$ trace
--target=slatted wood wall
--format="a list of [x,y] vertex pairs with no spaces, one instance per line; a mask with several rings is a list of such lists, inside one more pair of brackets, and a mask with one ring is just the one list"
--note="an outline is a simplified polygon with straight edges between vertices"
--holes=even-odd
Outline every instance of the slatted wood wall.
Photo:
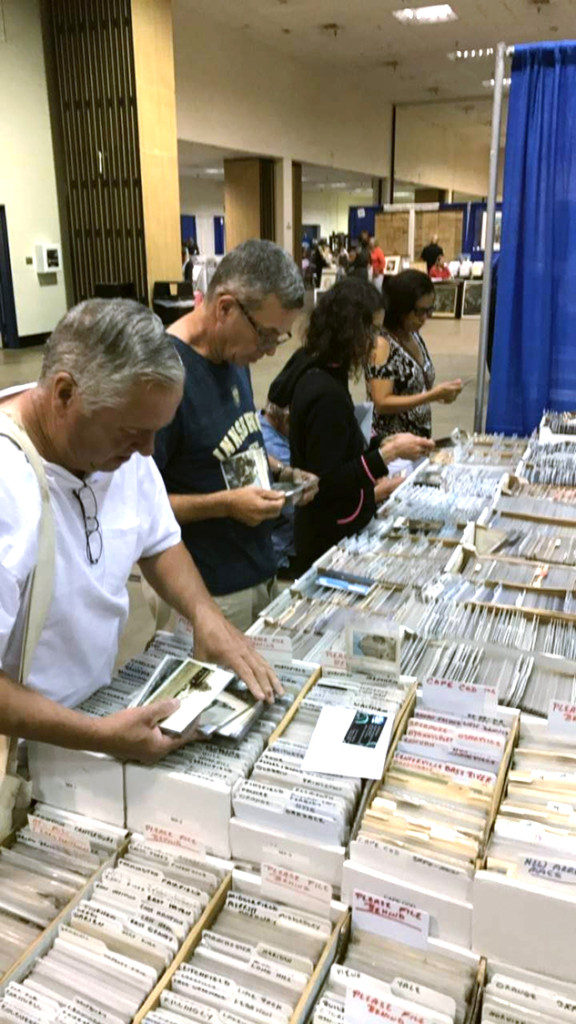
[[48,63],[53,99],[52,107],[59,119],[57,135],[61,143],[60,166],[66,179],[59,192],[65,196],[68,226],[72,301],[77,302],[94,295],[95,283],[134,282],[138,298],[147,302],[146,262],[130,0],[45,0],[43,10],[45,31],[52,58]]

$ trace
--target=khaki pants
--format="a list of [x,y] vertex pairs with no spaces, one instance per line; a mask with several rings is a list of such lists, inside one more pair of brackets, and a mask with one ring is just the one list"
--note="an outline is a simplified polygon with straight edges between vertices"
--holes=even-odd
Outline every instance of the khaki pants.
[[262,583],[250,588],[225,595],[213,597],[227,619],[243,633],[250,627],[260,612],[279,594],[280,589],[274,577]]

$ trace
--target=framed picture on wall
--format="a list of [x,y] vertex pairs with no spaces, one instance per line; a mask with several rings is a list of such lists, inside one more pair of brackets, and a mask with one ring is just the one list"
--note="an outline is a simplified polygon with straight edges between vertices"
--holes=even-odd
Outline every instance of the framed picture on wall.
[[453,281],[447,281],[435,284],[435,306],[434,317],[443,318],[456,318],[459,282]]
[[462,314],[462,318],[480,318],[481,310],[483,287],[483,280],[469,280],[464,282],[463,291]]
[[384,275],[396,275],[399,273],[401,266],[401,256],[390,256],[385,259]]

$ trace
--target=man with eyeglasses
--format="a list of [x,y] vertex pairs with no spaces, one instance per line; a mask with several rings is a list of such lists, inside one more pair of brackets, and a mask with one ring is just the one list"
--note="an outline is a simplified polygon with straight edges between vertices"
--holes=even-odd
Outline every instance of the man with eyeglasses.
[[[57,326],[46,347],[39,384],[0,398],[0,735],[43,741],[70,748],[101,751],[120,757],[154,762],[183,743],[163,734],[157,724],[179,705],[169,700],[96,719],[72,710],[111,679],[121,632],[128,615],[127,579],[136,560],[148,582],[164,600],[194,624],[196,656],[231,667],[259,698],[271,699],[282,689],[272,670],[224,617],[207,591],[184,545],[152,455],[156,431],[172,420],[181,401],[184,373],[180,358],[158,318],[135,301],[93,299],[71,309]],[[51,592],[47,612],[24,686],[18,684],[31,581],[39,559],[41,523],[54,522],[54,571],[38,579]],[[50,516],[42,519],[40,482],[22,449],[10,437],[14,422],[23,429],[41,457],[48,485]]]
[[[169,327],[186,372],[183,400],[172,423],[157,434],[155,456],[167,488],[174,513],[181,526],[183,539],[212,595],[229,620],[244,631],[273,596],[277,563],[271,539],[271,524],[281,513],[285,499],[269,485],[228,488],[225,473],[227,460],[250,449],[266,453],[254,402],[249,367],[290,339],[292,327],[305,298],[301,273],[286,252],[271,242],[253,239],[237,247],[222,259],[208,289],[204,303]],[[298,472],[269,459],[271,470],[286,481]],[[315,492],[311,485],[306,498],[311,499]]]

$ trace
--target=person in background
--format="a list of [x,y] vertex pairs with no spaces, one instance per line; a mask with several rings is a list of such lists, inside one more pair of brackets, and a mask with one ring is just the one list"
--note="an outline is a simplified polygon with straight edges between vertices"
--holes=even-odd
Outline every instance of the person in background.
[[192,274],[194,262],[186,246],[182,246],[182,279],[188,282],[192,282],[193,272]]
[[408,431],[413,434],[427,438],[431,437],[431,402],[452,403],[462,391],[462,382],[458,379],[436,385],[434,367],[426,345],[420,333],[428,317],[432,315],[434,308],[434,285],[428,275],[416,270],[406,270],[388,280],[384,288],[386,309],[383,328],[375,339],[365,364],[365,374],[368,396],[374,405],[373,431],[377,434],[385,437]]
[[[260,425],[268,457],[273,456],[278,466],[290,466],[289,419],[289,408],[281,408],[268,400],[265,408],[259,412]],[[295,577],[292,565],[295,554],[294,537],[294,504],[287,500],[278,518],[272,524],[272,541],[278,565],[277,578],[283,580],[293,580]]]
[[[305,298],[301,271],[283,249],[269,241],[253,240],[238,246],[222,259],[208,287],[205,302],[168,328],[186,370],[183,399],[172,422],[158,432],[154,455],[166,486],[174,513],[181,526],[184,543],[194,559],[208,589],[230,622],[244,632],[275,594],[276,558],[272,542],[272,526],[284,507],[284,496],[268,486],[245,485],[228,490],[223,470],[224,461],[249,449],[259,449],[266,462],[264,443],[254,404],[249,367],[290,339],[292,327]],[[269,458],[277,479],[294,479],[293,470],[276,464]]]
[[426,261],[428,273],[436,261],[439,256],[443,256],[444,252],[438,241],[438,235],[436,234],[432,236],[430,243],[422,249],[421,256],[421,260]]
[[372,284],[380,291],[382,291],[384,270],[385,266],[385,255],[374,236],[370,237],[370,256],[372,271]]
[[449,268],[444,259],[443,255],[438,255],[434,264],[429,270],[429,275],[432,280],[444,280],[451,279],[452,276]]
[[370,236],[368,231],[364,230],[360,232],[358,244],[351,249],[350,256],[350,265],[348,271],[349,276],[355,277],[367,282],[368,280],[368,272],[371,265],[370,240]]
[[329,266],[329,264],[323,252],[322,244],[315,240],[312,244],[311,254],[310,258],[313,269],[314,277],[314,287],[319,288],[321,284],[322,271]]
[[376,443],[369,451],[357,420],[349,387],[350,377],[361,369],[382,322],[383,314],[382,296],[370,283],[348,277],[321,295],[310,319],[305,345],[294,354],[270,387],[269,397],[278,407],[290,406],[290,440],[291,462],[319,476],[319,494],[310,504],[296,508],[295,519],[296,573],[301,574],[332,545],[363,528],[374,515],[378,502],[388,496],[400,481],[387,478],[387,463],[398,458],[418,458],[433,448],[433,442],[405,433]]

